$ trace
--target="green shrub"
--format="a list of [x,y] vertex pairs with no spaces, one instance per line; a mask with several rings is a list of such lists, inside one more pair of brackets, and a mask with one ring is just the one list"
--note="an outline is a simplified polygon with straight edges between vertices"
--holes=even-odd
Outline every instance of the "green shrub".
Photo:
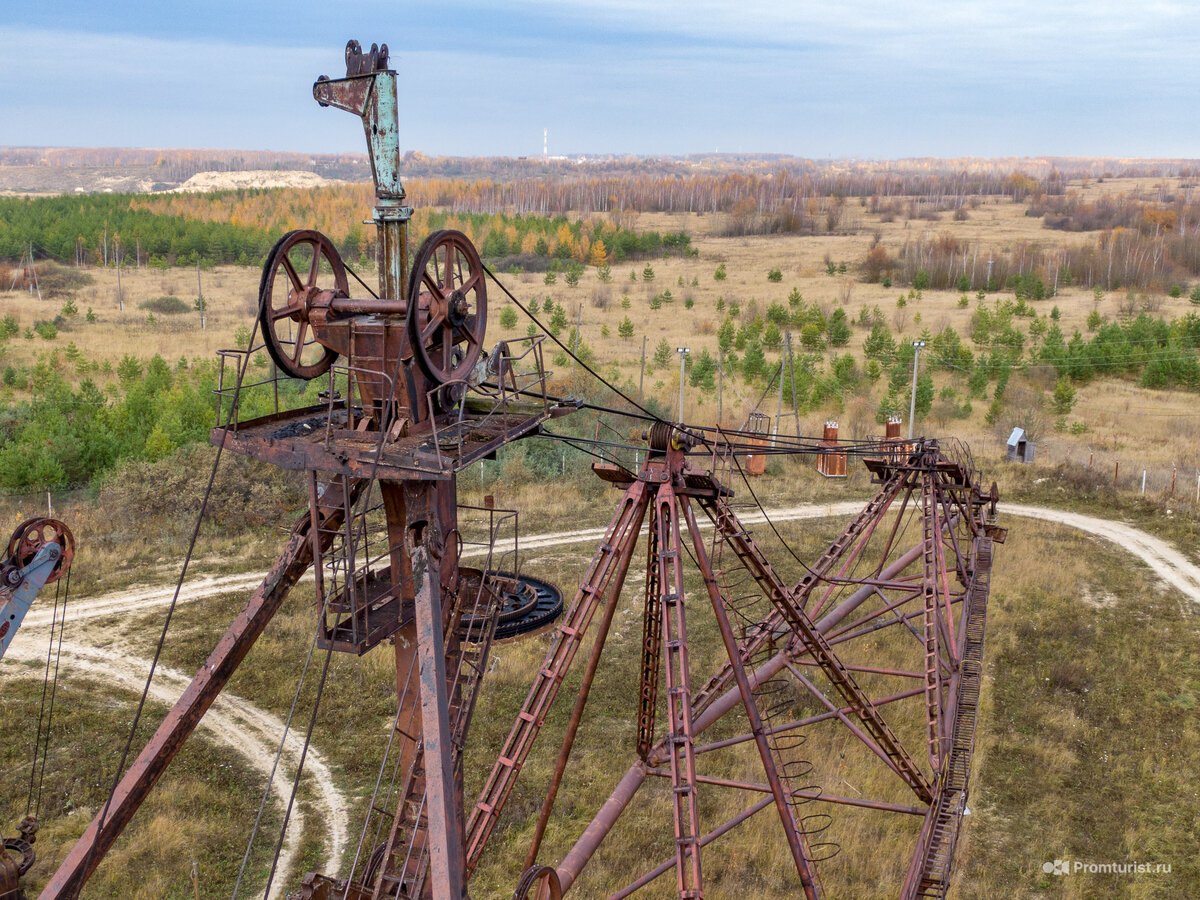
[[188,312],[192,309],[186,302],[176,296],[163,296],[141,301],[137,307],[152,314],[175,315]]
[[653,359],[656,367],[661,368],[669,362],[671,357],[672,349],[668,342],[664,339],[660,340],[659,344],[656,346]]

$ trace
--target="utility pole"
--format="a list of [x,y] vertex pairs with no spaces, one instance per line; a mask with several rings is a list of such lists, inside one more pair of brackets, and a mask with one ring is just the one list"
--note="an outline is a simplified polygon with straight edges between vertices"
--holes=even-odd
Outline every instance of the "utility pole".
[[123,310],[123,294],[121,280],[121,263],[120,252],[119,235],[115,235],[114,240],[114,253],[116,261],[117,283],[117,295],[119,310]]
[[911,441],[914,435],[915,403],[915,395],[917,387],[919,355],[921,349],[926,346],[926,342],[922,340],[916,340],[911,343],[914,349],[913,375],[912,388],[910,402],[909,430],[908,437]]
[[572,363],[571,374],[574,375],[575,370],[576,358],[581,337],[580,332],[581,327],[582,303],[579,303],[577,311],[577,319],[571,353],[572,357]]
[[31,294],[35,288],[36,290],[39,302],[43,299],[37,275],[36,267],[33,254],[33,245],[30,241],[29,248],[29,268],[32,278],[32,286],[30,290]]
[[680,359],[680,379],[679,396],[678,421],[682,423],[684,420],[683,410],[685,378],[685,364],[686,358],[690,351],[689,347],[677,347],[676,349]]
[[639,402],[642,402],[644,398],[643,387],[644,389],[644,379],[646,355],[646,347],[647,337],[645,334],[643,337],[641,359],[641,366],[639,380]]
[[723,354],[718,353],[718,407],[717,424],[720,425],[722,421],[723,403]]
[[796,435],[799,439],[800,435],[799,415],[794,374],[794,361],[789,330],[785,334],[789,376],[791,383],[791,397]]
[[198,298],[197,303],[200,315],[200,323],[203,331],[205,328],[205,302],[203,296],[201,283],[200,264],[198,259],[196,272],[197,274]]
[[775,419],[773,435],[773,443],[777,445],[778,441],[779,423],[782,415],[784,368],[785,361],[781,356],[779,367],[779,380],[778,391],[777,414]]

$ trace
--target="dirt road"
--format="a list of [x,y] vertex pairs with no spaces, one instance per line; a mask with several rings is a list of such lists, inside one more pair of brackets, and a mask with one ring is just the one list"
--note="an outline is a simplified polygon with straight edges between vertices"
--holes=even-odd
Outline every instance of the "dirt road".
[[[1001,517],[1028,517],[1065,525],[1108,540],[1141,559],[1162,579],[1200,604],[1200,569],[1167,542],[1128,525],[1106,519],[1042,507],[1006,504],[1001,506]],[[210,737],[237,750],[265,777],[270,771],[283,725],[279,718],[238,697],[225,694],[201,722]],[[306,769],[307,780],[316,792],[319,816],[331,829],[325,864],[327,872],[339,872],[348,834],[347,803],[317,749],[310,747]],[[68,670],[140,693],[149,664],[147,660],[73,643],[62,646]],[[149,610],[170,604],[173,587],[141,587],[72,603],[68,628],[82,620]],[[179,602],[187,603],[225,593],[251,590],[261,582],[261,574],[200,577],[184,586]],[[44,657],[41,648],[52,612],[42,609],[31,612],[8,654],[16,661]],[[768,511],[772,521],[781,522],[815,518],[851,516],[862,508],[862,501],[846,501],[837,503],[801,505]],[[596,542],[604,533],[603,527],[528,536],[520,542],[522,551]],[[283,895],[281,886],[291,883],[296,876],[291,870],[303,820],[294,814],[272,897]],[[173,703],[190,679],[183,673],[160,667],[151,693],[157,701]],[[286,798],[301,742],[293,735],[284,753],[288,773],[276,773],[275,798]],[[742,517],[747,524],[762,524],[762,514]]]
[[[240,753],[265,782],[271,775],[284,723],[280,718],[230,693],[222,694],[201,721],[200,727],[207,737]],[[144,687],[150,661],[117,652],[111,647],[100,649],[69,642],[62,643],[63,666],[74,677],[84,677],[140,695]],[[311,745],[305,760],[306,783],[316,792],[315,802],[321,821],[328,824],[329,836],[325,859],[325,871],[337,871],[348,840],[349,823],[345,796],[339,791],[320,752]],[[279,861],[279,870],[270,897],[281,898],[285,895],[306,820],[299,803],[293,809]],[[292,729],[272,781],[272,799],[283,812],[302,748],[302,735]],[[192,679],[183,672],[159,665],[149,695],[155,701],[172,706]],[[45,649],[40,640],[15,642],[4,659],[45,664]],[[41,665],[9,668],[6,674],[42,678]],[[274,841],[269,834],[259,838]]]

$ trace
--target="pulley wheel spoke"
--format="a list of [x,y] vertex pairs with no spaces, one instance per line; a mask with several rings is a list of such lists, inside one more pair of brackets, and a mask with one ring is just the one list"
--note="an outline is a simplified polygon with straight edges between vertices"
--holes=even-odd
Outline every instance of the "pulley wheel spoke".
[[[317,231],[299,230],[286,233],[271,250],[264,265],[259,292],[259,320],[268,354],[283,373],[294,378],[311,379],[327,371],[337,356],[336,352],[314,340],[308,318],[308,302],[314,292],[331,289],[343,296],[349,295],[346,271],[339,254],[329,238]],[[321,278],[322,259],[333,275]],[[306,280],[301,277],[297,265],[306,272]],[[298,260],[291,257],[292,251],[297,251]],[[276,298],[287,288],[284,298]]]
[[475,247],[465,235],[458,231],[444,230],[432,234],[422,243],[415,256],[409,283],[409,333],[413,357],[419,369],[431,386],[465,379],[474,367],[481,351],[486,325],[486,284],[482,262]]

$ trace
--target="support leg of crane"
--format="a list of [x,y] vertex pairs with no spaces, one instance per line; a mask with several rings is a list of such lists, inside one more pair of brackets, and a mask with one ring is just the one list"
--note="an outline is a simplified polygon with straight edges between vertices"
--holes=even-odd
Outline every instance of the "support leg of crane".
[[[525,862],[527,871],[534,869],[540,847],[573,746],[575,739],[601,658],[604,646],[621,595],[641,524],[639,517],[630,530],[631,539],[627,540],[622,547],[617,569],[601,619],[556,765]],[[645,504],[637,508],[644,513]],[[553,879],[557,885],[557,875]]]
[[766,734],[756,701],[741,659],[741,651],[725,610],[725,603],[704,546],[694,514],[686,497],[681,497],[680,501],[694,549],[696,561],[704,581],[743,705],[749,720],[754,739],[774,800],[791,854],[807,900],[817,900],[818,890],[811,867],[807,843],[798,826],[792,805],[785,793]]
[[686,600],[683,582],[681,537],[679,525],[679,507],[673,486],[667,484],[660,487],[656,496],[657,558],[653,562],[657,565],[665,665],[667,728],[666,740],[669,751],[674,809],[677,885],[679,900],[704,897],[700,847],[699,806],[695,759],[689,659],[686,625]]
[[438,575],[431,563],[428,548],[421,544],[411,552],[415,593],[414,606],[421,691],[421,715],[425,765],[432,890],[433,900],[464,900],[463,857],[453,774],[441,599]]
[[[105,814],[96,816],[44,889],[39,900],[63,900],[77,896],[86,881],[131,819],[183,744],[216,699],[312,560],[312,544],[307,533],[311,523],[307,513],[294,529],[284,550],[203,666],[116,787]],[[356,497],[361,483],[340,479],[329,486],[321,500],[322,535],[336,527],[336,520],[341,516],[345,491]]]
[[516,780],[517,775],[529,752],[601,599],[606,593],[629,543],[635,543],[648,500],[646,484],[640,480],[632,483],[626,492],[607,530],[571,605],[560,623],[544,662],[480,795],[467,826],[467,864],[469,870],[474,868]]
[[723,533],[731,548],[738,556],[791,629],[794,637],[820,666],[826,676],[853,710],[868,733],[893,761],[902,778],[924,803],[932,801],[932,788],[928,779],[883,717],[812,621],[796,603],[794,596],[731,511],[727,509],[717,509],[713,502],[704,500],[703,505],[709,517]]

